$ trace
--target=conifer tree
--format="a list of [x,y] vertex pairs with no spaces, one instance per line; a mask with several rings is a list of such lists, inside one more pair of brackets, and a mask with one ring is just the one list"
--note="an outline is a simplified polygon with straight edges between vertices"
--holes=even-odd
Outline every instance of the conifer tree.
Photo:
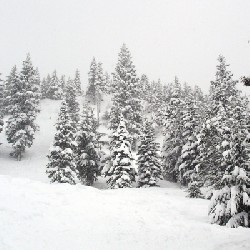
[[54,143],[52,147],[48,156],[49,162],[47,166],[46,172],[51,180],[52,182],[75,184],[76,180],[76,171],[75,156],[74,151],[76,150],[75,133],[76,132],[74,127],[72,124],[70,117],[68,113],[67,103],[64,100],[61,105],[58,121],[56,125],[56,129],[57,131],[54,138]]
[[3,80],[1,78],[1,72],[0,74],[0,133],[2,132],[3,128],[3,123],[4,125],[3,121],[4,109],[3,110],[4,96],[4,89]]
[[235,166],[233,170],[228,169],[222,179],[223,187],[219,190],[215,191],[211,200],[209,208],[209,214],[210,222],[235,228],[241,226],[250,227],[249,221],[250,205],[250,193],[248,188],[250,184],[250,178],[246,175],[246,171],[238,166]]
[[77,69],[75,73],[74,83],[76,90],[76,95],[79,96],[82,94],[81,85],[80,73],[78,69]]
[[97,137],[96,127],[97,129],[97,122],[94,117],[92,109],[86,104],[84,104],[82,114],[81,121],[77,135],[77,166],[79,178],[81,182],[87,185],[93,185],[94,181],[96,181],[99,173],[99,164],[100,158],[96,148],[97,140],[96,135]]
[[60,81],[60,84],[63,94],[65,94],[66,81],[65,80],[65,75],[62,75],[59,81]]
[[49,74],[48,73],[47,77],[42,80],[41,87],[41,95],[43,99],[50,97],[48,96],[49,92],[48,94],[50,84],[51,82],[51,78]]
[[36,72],[33,67],[29,54],[28,54],[26,59],[23,63],[22,72],[21,70],[20,76],[13,84],[13,93],[11,101],[11,115],[7,122],[6,133],[8,142],[11,143],[14,151],[10,154],[20,160],[23,152],[25,151],[26,147],[30,147],[33,143],[35,131],[38,129],[34,122],[38,111],[38,107],[40,94],[39,94],[37,86],[37,78]]
[[227,154],[233,132],[233,119],[235,107],[238,106],[237,101],[239,98],[239,92],[236,88],[237,81],[232,80],[232,73],[230,72],[223,56],[218,57],[219,64],[217,65],[216,78],[211,84],[208,107],[205,118],[205,122],[200,133],[200,145],[198,146],[200,151],[199,160],[199,173],[205,185],[212,185],[216,188],[220,187],[220,182],[226,169],[228,166],[228,160],[223,156]]
[[142,107],[140,97],[139,80],[137,77],[135,67],[133,64],[130,53],[125,44],[122,47],[118,57],[118,62],[115,71],[113,75],[113,81],[115,85],[115,92],[113,98],[113,104],[111,110],[110,128],[113,130],[116,130],[119,124],[120,113],[122,113],[125,119],[127,128],[132,137],[135,145],[137,139],[140,134],[142,119]]
[[11,114],[11,113],[13,109],[13,103],[12,101],[13,97],[16,93],[17,92],[16,85],[19,80],[19,73],[17,70],[16,66],[14,66],[11,70],[10,74],[11,75],[7,76],[7,80],[5,81],[4,92],[4,105],[3,103],[4,113],[7,114]]
[[67,82],[65,89],[65,98],[68,108],[68,112],[73,122],[75,127],[76,127],[80,119],[79,116],[79,104],[76,99],[76,93],[77,91],[75,86],[74,81],[73,81],[69,79]]
[[107,183],[110,188],[121,188],[132,187],[132,183],[135,179],[135,171],[132,165],[132,160],[133,160],[131,152],[131,146],[129,140],[129,134],[127,130],[123,115],[120,115],[120,121],[117,130],[113,133],[111,155],[111,166],[106,174],[108,177]]
[[96,89],[97,75],[97,64],[95,58],[93,58],[93,59],[90,66],[90,70],[88,74],[88,85],[87,89],[86,94],[87,99],[93,104],[96,104]]
[[156,186],[159,179],[162,179],[162,165],[160,157],[158,152],[159,150],[159,143],[156,143],[155,140],[154,132],[152,127],[152,123],[148,121],[146,121],[144,125],[143,133],[140,144],[138,148],[138,187]]
[[169,104],[166,111],[165,128],[165,136],[163,146],[163,160],[164,174],[166,178],[174,181],[178,181],[178,160],[181,154],[183,143],[183,122],[182,118],[183,106],[183,101],[181,97],[181,86],[177,77],[176,76],[173,86],[173,93]]
[[50,80],[50,84],[48,88],[47,95],[49,99],[56,100],[61,100],[63,96],[62,87],[61,89],[61,84],[57,76],[57,75],[56,71],[54,71]]

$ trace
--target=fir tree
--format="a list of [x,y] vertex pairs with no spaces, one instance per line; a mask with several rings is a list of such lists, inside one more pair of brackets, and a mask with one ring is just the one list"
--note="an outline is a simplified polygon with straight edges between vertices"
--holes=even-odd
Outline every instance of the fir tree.
[[166,178],[174,181],[178,181],[178,160],[181,155],[182,148],[183,144],[183,122],[182,118],[183,112],[183,101],[181,97],[181,86],[176,76],[173,88],[173,93],[169,104],[166,111],[165,126],[165,135],[163,147],[163,160],[164,174]]
[[106,175],[109,176],[107,183],[110,188],[121,188],[132,187],[132,183],[135,179],[135,172],[132,163],[133,158],[132,158],[130,142],[129,141],[129,134],[126,128],[125,122],[123,117],[124,116],[120,115],[120,120],[119,125],[116,132],[113,133],[112,143],[111,162],[111,166]]
[[48,94],[50,83],[51,85],[51,78],[49,74],[48,74],[46,78],[43,78],[43,79],[41,83],[41,96],[43,99],[48,98],[49,92]]
[[3,80],[1,78],[1,72],[0,75],[0,133],[2,132],[4,123],[3,122],[3,117],[4,111],[3,107],[4,99],[4,89]]
[[140,98],[139,80],[137,77],[135,67],[133,64],[130,53],[125,44],[122,47],[118,57],[118,62],[115,71],[113,75],[113,81],[115,85],[115,93],[113,97],[113,104],[111,110],[110,128],[113,130],[116,130],[119,124],[120,113],[122,113],[124,117],[126,122],[126,126],[134,141],[134,145],[140,133],[142,120],[142,107]]
[[79,97],[82,93],[81,86],[80,73],[78,69],[77,69],[75,73],[74,83],[76,90],[77,97],[78,95]]
[[60,82],[57,76],[56,71],[54,71],[50,80],[50,84],[48,88],[47,95],[49,99],[56,100],[61,100],[63,96],[63,94]]
[[99,173],[99,164],[100,158],[96,149],[97,139],[96,140],[97,132],[96,134],[97,123],[93,115],[93,111],[86,103],[83,107],[81,121],[77,135],[77,166],[79,178],[83,184],[89,185],[93,185],[94,181],[96,181]]
[[75,184],[76,180],[76,168],[74,151],[76,150],[76,143],[74,139],[75,137],[75,130],[70,119],[66,102],[63,101],[61,105],[58,121],[56,125],[56,129],[57,131],[55,135],[53,147],[52,147],[48,156],[49,162],[47,166],[46,172],[52,183],[53,182]]
[[4,106],[5,114],[11,114],[13,110],[13,100],[14,96],[18,90],[16,87],[17,86],[17,82],[20,81],[20,75],[18,71],[17,70],[16,66],[14,66],[11,71],[9,76],[7,76],[7,80],[5,81],[4,94]]
[[158,153],[159,148],[159,144],[155,142],[155,138],[154,133],[152,126],[152,122],[146,121],[144,125],[143,134],[141,140],[140,145],[138,148],[138,187],[156,186],[159,179],[162,179],[162,166],[160,157]]
[[8,142],[11,143],[14,151],[10,154],[20,160],[23,152],[25,151],[26,147],[30,147],[33,143],[35,131],[38,129],[34,122],[38,111],[39,98],[40,96],[36,83],[37,84],[36,72],[33,67],[31,61],[29,54],[26,59],[23,63],[23,67],[20,74],[20,78],[15,79],[12,83],[13,84],[11,102],[11,115],[7,122],[6,133]]
[[250,221],[249,215],[250,211],[250,192],[247,188],[250,184],[250,179],[248,178],[244,169],[237,166],[236,165],[233,171],[227,170],[225,174],[222,179],[224,187],[214,192],[209,208],[209,217],[211,223],[215,223],[221,225],[225,225],[229,227],[237,227],[241,226],[250,227],[249,221]]
[[80,119],[79,116],[79,104],[76,99],[76,93],[77,91],[75,86],[74,81],[73,81],[69,79],[67,82],[67,84],[65,90],[65,98],[68,108],[68,112],[72,120],[75,125],[74,126],[76,127]]
[[86,92],[86,96],[89,101],[93,104],[96,104],[96,89],[97,75],[97,64],[95,58],[93,58],[93,59],[90,66],[90,70],[88,74],[88,87]]

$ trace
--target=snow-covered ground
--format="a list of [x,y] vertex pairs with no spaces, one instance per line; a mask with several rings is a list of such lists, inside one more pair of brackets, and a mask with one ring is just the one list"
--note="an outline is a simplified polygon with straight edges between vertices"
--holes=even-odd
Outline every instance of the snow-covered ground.
[[50,184],[45,172],[47,159],[46,155],[53,140],[55,129],[53,125],[56,120],[60,102],[44,100],[42,104],[42,110],[37,119],[40,129],[37,133],[34,144],[26,153],[22,161],[18,162],[8,156],[11,148],[5,140],[3,132],[0,139],[3,143],[0,148],[0,249],[54,249],[117,249],[152,249],[182,249],[211,249],[215,250],[250,249],[250,229],[242,228],[232,229],[209,224],[207,216],[207,209],[209,201],[200,199],[194,199],[186,198],[186,193],[176,185],[165,181],[160,182],[161,187],[153,188],[107,190],[104,179],[100,178],[94,187],[86,187],[79,184],[73,186],[66,184]]

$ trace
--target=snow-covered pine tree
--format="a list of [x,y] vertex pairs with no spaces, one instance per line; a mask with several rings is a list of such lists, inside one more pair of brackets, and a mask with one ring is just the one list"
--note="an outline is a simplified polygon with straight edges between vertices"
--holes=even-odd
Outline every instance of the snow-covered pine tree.
[[89,185],[93,185],[94,181],[96,181],[99,174],[99,164],[100,158],[97,151],[96,146],[97,143],[96,138],[96,134],[97,122],[94,117],[93,110],[85,103],[83,107],[80,125],[77,135],[77,166],[79,178],[83,184]]
[[115,92],[113,98],[113,104],[111,108],[110,128],[115,131],[119,125],[120,113],[122,113],[124,117],[126,122],[126,126],[129,133],[133,139],[133,146],[135,147],[136,140],[140,134],[142,119],[142,107],[140,97],[139,79],[137,77],[135,67],[133,64],[130,53],[125,44],[124,43],[118,57],[118,62],[115,71],[113,75],[113,82],[115,86]]
[[50,152],[48,156],[49,162],[47,166],[46,172],[51,180],[51,182],[65,183],[74,184],[76,183],[76,175],[77,177],[76,171],[75,156],[74,151],[76,150],[75,133],[76,132],[74,127],[72,124],[70,117],[68,113],[67,103],[64,100],[61,105],[59,116],[56,126],[57,131],[54,138],[54,142],[53,146],[50,150]]
[[23,63],[23,66],[20,74],[20,78],[16,79],[13,83],[13,93],[10,104],[12,108],[11,111],[11,115],[7,122],[6,133],[8,142],[11,143],[14,151],[10,154],[20,160],[21,160],[22,154],[25,151],[26,147],[30,147],[33,143],[35,131],[38,129],[34,122],[38,111],[38,107],[40,94],[39,93],[36,85],[37,83],[36,72],[33,67],[29,53],[26,59]]
[[64,96],[65,93],[65,89],[66,85],[65,75],[62,75],[59,81],[60,81],[60,85]]
[[75,86],[74,81],[73,81],[69,79],[67,82],[65,89],[65,98],[68,108],[68,112],[70,116],[75,127],[77,127],[79,120],[80,120],[79,115],[79,104],[76,99],[76,93],[77,91]]
[[82,94],[81,85],[80,73],[78,69],[76,69],[74,81],[74,83],[76,90],[76,95],[79,96]]
[[47,77],[42,80],[41,85],[41,95],[43,99],[48,98],[48,94],[49,94],[48,92],[51,81],[51,78],[49,74],[48,73]]
[[141,90],[141,97],[144,101],[148,101],[148,103],[151,97],[151,88],[148,77],[144,74],[143,74],[140,79],[140,85],[139,83]]
[[182,135],[183,146],[182,147],[181,154],[177,162],[179,175],[178,173],[179,180],[182,185],[187,185],[191,180],[191,175],[198,171],[196,167],[198,163],[197,159],[199,154],[198,149],[198,142],[197,137],[198,129],[200,122],[199,116],[197,112],[198,108],[195,103],[194,97],[192,94],[192,89],[186,84],[184,85],[183,98],[183,103],[182,118],[181,118],[183,122]]
[[155,138],[154,131],[152,126],[152,122],[146,121],[144,124],[141,138],[139,147],[138,148],[138,187],[145,187],[156,186],[159,179],[162,179],[162,166],[161,159],[159,153],[159,143],[155,143]]
[[219,56],[216,74],[216,80],[211,82],[211,85],[208,106],[205,118],[205,122],[200,133],[200,144],[198,147],[200,151],[199,160],[199,174],[202,178],[205,185],[214,185],[217,189],[220,185],[220,181],[228,165],[224,157],[228,152],[230,142],[230,138],[232,134],[232,120],[236,102],[234,101],[238,99],[239,92],[236,88],[237,81],[232,80],[232,73],[226,68],[228,67],[223,56]]
[[222,179],[222,183],[224,186],[222,189],[215,191],[212,197],[209,208],[209,217],[211,224],[215,223],[220,225],[224,225],[235,228],[241,226],[250,227],[250,220],[249,216],[250,212],[250,193],[249,189],[250,181],[249,177],[246,175],[246,171],[242,168],[238,166],[235,166],[233,171],[227,170],[225,174]]
[[86,94],[87,99],[93,104],[96,104],[96,84],[98,75],[97,72],[97,64],[95,58],[93,58],[93,59],[90,66],[90,70],[88,74],[88,85],[87,89]]
[[[1,78],[1,72],[0,74],[0,133],[2,132],[4,123],[3,123],[4,107],[3,109],[4,99],[4,87],[3,80]],[[0,143],[1,145],[1,141]]]
[[183,134],[182,136],[183,128],[183,122],[182,118],[183,106],[183,101],[181,97],[181,86],[177,77],[175,79],[173,86],[173,91],[172,96],[166,110],[165,126],[164,131],[165,129],[165,135],[162,152],[163,156],[163,160],[164,176],[168,179],[174,181],[178,181],[178,160],[181,155],[182,148],[183,144]]
[[135,179],[135,170],[132,164],[133,159],[131,151],[131,146],[129,140],[129,134],[127,130],[123,115],[120,115],[120,121],[117,130],[113,133],[111,153],[111,168],[107,171],[106,176],[108,176],[107,184],[111,188],[123,188],[132,187],[132,183]]
[[4,104],[3,106],[5,115],[6,114],[11,114],[13,109],[12,103],[13,105],[12,99],[14,95],[18,90],[16,89],[17,83],[20,79],[19,78],[20,76],[18,71],[17,70],[16,66],[14,66],[11,70],[11,71],[5,82],[4,91]]
[[47,95],[49,99],[56,100],[61,100],[63,96],[63,92],[62,89],[61,84],[57,76],[57,75],[56,71],[54,71],[51,78],[49,87],[48,88]]

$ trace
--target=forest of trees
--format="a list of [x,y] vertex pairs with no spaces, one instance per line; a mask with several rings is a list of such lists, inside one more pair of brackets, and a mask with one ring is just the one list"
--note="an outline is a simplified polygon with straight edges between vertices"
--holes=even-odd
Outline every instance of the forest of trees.
[[[117,64],[112,74],[104,73],[103,65],[94,58],[90,64],[87,89],[83,91],[79,69],[75,74],[74,79],[58,76],[56,71],[41,80],[38,69],[33,66],[30,55],[26,57],[20,72],[15,65],[5,80],[0,80],[0,132],[3,132],[3,121],[6,122],[6,136],[13,149],[10,155],[20,161],[26,148],[32,146],[39,124],[35,123],[41,99],[62,100],[53,145],[48,155],[47,174],[52,182],[75,184],[79,182],[85,185],[93,185],[100,175],[105,176],[109,188],[149,187],[158,186],[161,179],[177,182],[187,189],[188,197],[210,199],[209,216],[211,223],[233,227],[243,226],[250,227],[250,113],[248,100],[237,87],[238,81],[234,78],[224,57],[220,55],[215,70],[215,78],[211,80],[209,93],[205,95],[199,87],[180,82],[177,76],[171,83],[162,83],[161,80],[152,81],[144,74],[138,76],[129,49],[123,44],[119,53]],[[105,143],[101,140],[102,136],[98,131],[101,121],[106,118],[110,133],[110,141]],[[106,110],[105,117],[101,116],[101,102],[108,96],[112,98],[111,110]],[[84,106],[80,107],[79,98],[84,98]],[[107,148],[105,153],[101,147]]]

